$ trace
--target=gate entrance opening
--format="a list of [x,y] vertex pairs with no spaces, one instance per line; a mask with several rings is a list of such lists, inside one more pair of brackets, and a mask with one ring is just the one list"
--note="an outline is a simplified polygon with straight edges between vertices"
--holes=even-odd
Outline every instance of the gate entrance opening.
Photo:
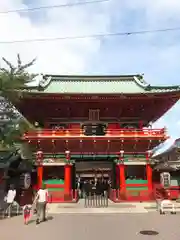
[[109,195],[109,190],[111,186],[111,182],[113,174],[112,172],[113,166],[113,162],[109,161],[105,159],[99,160],[93,159],[89,159],[91,160],[77,161],[76,164],[76,175],[77,187],[79,198],[84,198],[85,200],[85,207],[106,207]]

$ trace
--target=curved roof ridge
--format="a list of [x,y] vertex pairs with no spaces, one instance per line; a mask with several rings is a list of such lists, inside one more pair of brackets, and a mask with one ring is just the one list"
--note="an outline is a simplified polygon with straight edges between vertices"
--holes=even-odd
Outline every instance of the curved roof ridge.
[[137,84],[144,88],[146,88],[151,85],[149,84],[144,80],[143,75],[140,76],[136,77],[138,76],[134,76],[134,80],[135,80]]
[[90,79],[92,80],[94,78],[102,79],[102,80],[111,78],[115,79],[114,78],[120,79],[119,78],[127,79],[125,78],[129,79],[127,78],[132,78],[132,81],[134,77],[142,77],[142,75],[140,74],[124,74],[120,75],[116,74],[108,75],[103,74],[105,75],[97,74],[98,75],[94,74],[95,75],[91,74],[91,75],[86,74],[88,75],[78,74],[73,75],[67,74],[68,75],[64,74],[60,75],[52,74],[44,74],[45,77],[51,77],[55,79],[62,78],[69,78],[74,79],[79,78]]

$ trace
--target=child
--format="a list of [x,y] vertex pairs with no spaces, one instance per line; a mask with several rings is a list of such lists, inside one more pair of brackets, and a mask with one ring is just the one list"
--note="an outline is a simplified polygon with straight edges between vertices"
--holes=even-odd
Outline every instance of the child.
[[30,205],[25,205],[23,209],[24,224],[26,224],[27,225],[31,215],[32,206]]

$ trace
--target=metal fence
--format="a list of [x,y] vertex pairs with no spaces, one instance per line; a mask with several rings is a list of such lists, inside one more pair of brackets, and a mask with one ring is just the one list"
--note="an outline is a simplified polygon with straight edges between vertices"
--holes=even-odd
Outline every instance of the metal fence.
[[99,194],[101,195],[94,194],[90,194],[85,196],[85,202],[84,207],[87,208],[107,208],[108,206],[108,194],[106,193],[104,194]]
[[22,209],[17,202],[14,202],[14,203],[8,206],[9,205],[5,204],[2,207],[1,205],[0,212],[0,219],[5,219],[3,218],[17,216],[22,214]]

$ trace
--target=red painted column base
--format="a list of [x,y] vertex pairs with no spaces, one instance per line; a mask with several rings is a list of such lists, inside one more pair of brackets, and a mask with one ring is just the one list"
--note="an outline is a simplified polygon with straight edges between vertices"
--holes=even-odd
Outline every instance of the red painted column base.
[[123,164],[119,164],[119,173],[120,187],[120,196],[117,198],[125,198],[126,192],[126,188],[125,173],[125,165]]
[[67,166],[66,164],[64,168],[65,172],[65,175],[64,180],[65,178],[64,185],[64,196],[65,200],[70,200],[71,197],[72,199],[71,192],[71,167],[73,167],[69,164],[67,164]]
[[149,199],[152,199],[153,191],[152,175],[152,169],[150,165],[151,164],[147,164],[146,166],[146,170],[147,178],[148,185]]

